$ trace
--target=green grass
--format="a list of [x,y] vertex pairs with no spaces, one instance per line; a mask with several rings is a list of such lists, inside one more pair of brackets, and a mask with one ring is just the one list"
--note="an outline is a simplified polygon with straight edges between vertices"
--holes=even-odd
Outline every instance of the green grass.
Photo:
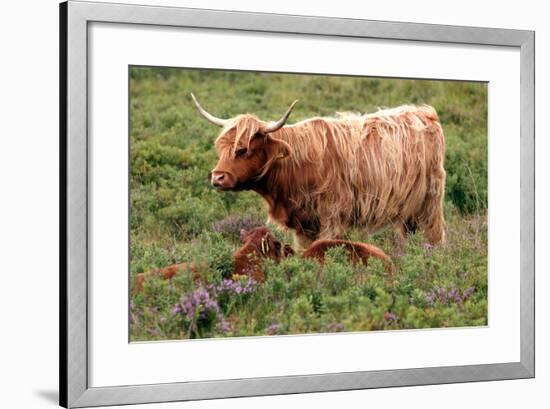
[[[189,274],[179,274],[172,282],[154,278],[146,281],[143,293],[133,293],[131,300],[131,340],[148,340],[321,332],[487,325],[487,86],[480,83],[319,76],[135,67],[130,70],[131,154],[131,275],[185,260],[200,269],[205,282],[198,289]],[[294,99],[300,99],[293,112],[290,123],[313,116],[332,115],[337,111],[373,112],[379,107],[391,107],[403,104],[430,104],[437,109],[445,133],[447,148],[445,167],[447,172],[445,208],[448,243],[435,249],[425,245],[420,233],[411,237],[404,252],[396,248],[391,228],[370,236],[359,230],[349,230],[348,238],[376,244],[393,256],[398,272],[393,280],[386,279],[381,265],[374,262],[367,267],[350,265],[340,249],[333,250],[324,266],[294,256],[279,264],[265,263],[266,282],[255,285],[233,282],[231,289],[221,281],[232,272],[232,253],[239,247],[238,234],[241,227],[253,226],[266,220],[266,208],[261,198],[253,192],[225,193],[213,190],[207,177],[217,160],[213,145],[219,130],[197,114],[188,95],[192,90],[205,108],[221,118],[251,111],[267,121],[277,119]],[[192,297],[207,292],[210,300],[194,304],[191,313],[181,307]],[[284,242],[293,243],[290,235],[276,232]],[[247,288],[246,293],[237,292],[237,288]]]

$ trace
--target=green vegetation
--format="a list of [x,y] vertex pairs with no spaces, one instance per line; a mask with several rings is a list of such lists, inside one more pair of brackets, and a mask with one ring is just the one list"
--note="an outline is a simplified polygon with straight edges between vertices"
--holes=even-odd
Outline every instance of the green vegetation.
[[[132,341],[232,336],[487,325],[487,85],[477,83],[274,74],[135,67],[130,70],[131,154],[131,211],[130,224],[132,293],[130,311]],[[350,265],[342,249],[332,249],[324,265],[292,256],[279,264],[265,262],[266,282],[259,284],[242,277],[232,277],[232,254],[239,246],[239,230],[264,223],[267,209],[261,198],[253,192],[221,193],[210,186],[208,176],[217,159],[213,144],[219,130],[197,115],[189,96],[191,90],[209,111],[222,118],[250,111],[267,120],[277,119],[292,100],[299,98],[290,122],[314,116],[331,115],[338,111],[373,112],[379,107],[392,107],[402,104],[430,104],[437,109],[446,136],[447,150],[445,166],[447,173],[445,212],[447,225],[447,245],[433,248],[425,243],[420,232],[411,237],[404,251],[397,248],[391,228],[370,236],[359,230],[350,230],[347,238],[376,244],[393,257],[397,272],[393,279],[388,279],[381,264],[374,261],[367,267]],[[191,271],[183,272],[170,281],[154,277],[145,281],[143,292],[134,291],[137,273],[185,261],[193,265],[203,278],[201,285],[194,282]],[[292,243],[291,236],[274,230],[285,243]]]

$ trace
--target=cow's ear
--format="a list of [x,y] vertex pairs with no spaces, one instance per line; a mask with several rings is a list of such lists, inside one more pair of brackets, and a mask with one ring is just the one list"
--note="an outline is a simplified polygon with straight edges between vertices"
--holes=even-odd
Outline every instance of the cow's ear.
[[248,236],[248,231],[244,229],[241,229],[240,232],[240,238],[241,242],[245,243],[243,242],[245,241],[247,236]]
[[266,147],[268,152],[269,160],[271,161],[280,159],[284,159],[290,155],[292,149],[288,143],[280,139],[275,138],[267,134],[266,143]]

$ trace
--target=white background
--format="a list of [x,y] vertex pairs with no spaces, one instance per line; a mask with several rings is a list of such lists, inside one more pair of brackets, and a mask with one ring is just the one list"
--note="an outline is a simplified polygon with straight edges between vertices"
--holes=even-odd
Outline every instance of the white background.
[[[91,49],[89,53],[90,97],[88,103],[90,115],[90,165],[93,170],[90,185],[90,288],[90,386],[102,386],[160,383],[392,369],[511,362],[519,361],[519,209],[519,51],[510,48],[481,47],[373,40],[365,41],[306,36],[150,27],[93,23],[89,31]],[[439,78],[489,81],[489,247],[489,327],[325,335],[321,336],[265,337],[129,344],[127,331],[128,189],[127,157],[128,149],[127,86],[128,64],[266,70],[300,72],[315,72],[412,78]],[[232,51],[264,48],[281,57],[274,61],[258,59],[256,55]],[[217,53],[204,53],[204,49],[220,48]],[[356,55],[380,56],[357,60]],[[204,365],[205,358],[216,364]],[[326,52],[334,58],[326,61]]]
[[[0,173],[1,189],[0,215],[1,259],[0,311],[2,334],[0,349],[1,386],[0,405],[7,408],[16,407],[34,408],[55,407],[57,383],[58,240],[57,193],[58,158],[57,19],[57,1],[29,0],[2,5],[0,85]],[[529,380],[360,391],[157,405],[146,407],[231,408],[298,406],[334,407],[399,406],[430,408],[444,406],[448,408],[479,407],[547,407],[550,382],[550,362],[546,347],[550,328],[547,271],[549,266],[548,244],[550,223],[543,209],[549,207],[550,192],[544,176],[550,171],[548,142],[544,137],[549,131],[550,91],[546,72],[550,72],[550,35],[543,3],[528,0],[505,6],[500,1],[489,4],[467,0],[447,5],[441,2],[396,0],[369,4],[353,1],[299,3],[295,1],[262,2],[233,0],[229,6],[223,0],[171,2],[187,6],[359,18],[530,29],[537,30],[537,154],[537,317],[537,379]]]

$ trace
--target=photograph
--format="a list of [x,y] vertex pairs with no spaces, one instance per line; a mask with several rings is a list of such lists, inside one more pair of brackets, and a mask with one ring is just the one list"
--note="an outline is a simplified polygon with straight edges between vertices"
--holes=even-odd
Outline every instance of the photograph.
[[434,0],[378,2],[339,1],[335,2],[180,0],[32,0],[3,3],[2,54],[2,189],[3,277],[0,307],[4,332],[1,351],[2,408],[46,409],[59,408],[243,409],[400,407],[429,409],[498,408],[547,408],[550,385],[550,354],[544,351],[550,337],[550,278],[550,218],[544,210],[550,207],[550,141],[550,80],[550,27],[543,2],[530,0],[497,9],[491,2],[465,1],[452,8]]
[[488,193],[488,99],[486,82],[432,80],[141,66],[129,66],[129,158],[130,293],[129,320],[130,342],[208,338],[264,336],[487,326],[488,322],[487,226]]

